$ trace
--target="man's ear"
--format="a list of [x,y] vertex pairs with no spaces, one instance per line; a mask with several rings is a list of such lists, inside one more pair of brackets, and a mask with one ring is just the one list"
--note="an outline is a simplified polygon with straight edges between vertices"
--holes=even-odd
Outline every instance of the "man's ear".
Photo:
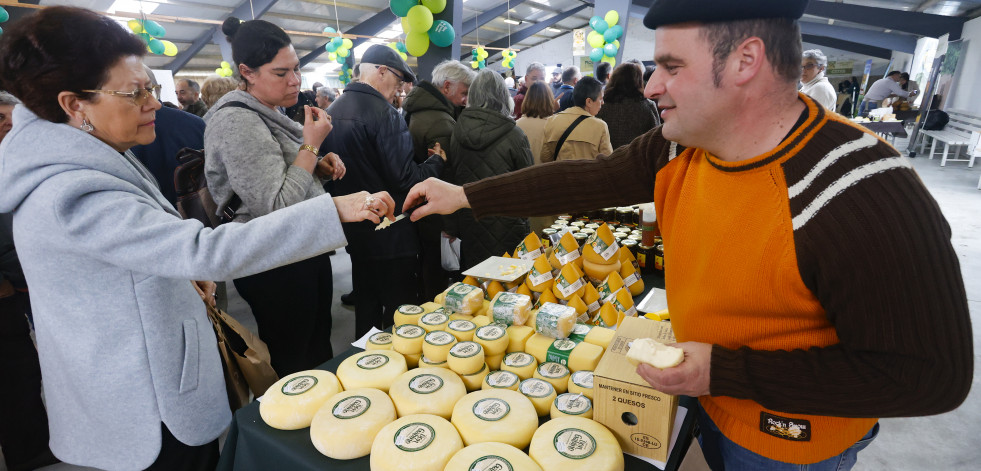
[[[727,66],[729,78],[735,86],[742,86],[749,82],[759,74],[765,64],[769,64],[766,57],[766,47],[762,39],[755,37],[750,37],[737,46],[730,55],[727,61]],[[725,76],[722,82],[726,82]]]

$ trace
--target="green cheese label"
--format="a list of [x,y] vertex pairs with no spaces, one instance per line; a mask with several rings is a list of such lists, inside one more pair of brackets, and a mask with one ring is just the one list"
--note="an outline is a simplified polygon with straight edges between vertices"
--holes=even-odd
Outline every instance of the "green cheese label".
[[390,360],[388,356],[381,354],[369,354],[357,359],[356,364],[359,368],[371,370],[376,369],[388,363]]
[[369,342],[379,345],[386,345],[392,343],[391,334],[387,332],[379,332],[374,334],[369,337]]
[[519,383],[519,378],[515,373],[507,371],[495,371],[488,374],[485,379],[489,386],[496,388],[510,388]]
[[571,393],[565,393],[560,395],[555,399],[554,403],[557,409],[562,412],[571,415],[582,415],[591,410],[591,402],[588,398],[581,394]]
[[568,339],[560,339],[554,341],[547,350],[546,355],[546,362],[553,362],[564,366],[568,364],[569,358],[577,343]]
[[595,452],[596,446],[596,440],[587,432],[583,430],[575,428],[568,428],[560,431],[554,436],[553,441],[554,449],[564,457],[577,460],[587,458]]
[[432,345],[441,346],[447,345],[456,342],[456,337],[444,331],[434,331],[427,334],[424,341]]
[[591,330],[592,326],[587,325],[583,324],[576,324],[573,330],[570,334],[568,338],[573,341],[579,343],[583,342],[588,334]]
[[394,443],[400,450],[408,452],[414,452],[422,450],[428,447],[434,440],[436,435],[434,430],[430,425],[423,423],[410,423],[400,428],[394,436]]
[[459,358],[469,358],[476,355],[482,351],[482,347],[477,343],[469,341],[459,342],[450,349],[450,355]]
[[537,398],[547,397],[554,392],[554,387],[549,383],[543,380],[536,378],[530,378],[521,382],[519,386],[519,391],[526,396]]
[[486,421],[497,421],[503,419],[510,411],[510,406],[506,401],[495,398],[487,398],[479,400],[475,403],[472,409],[473,413],[479,418]]
[[491,324],[478,328],[475,333],[476,337],[482,340],[489,341],[497,340],[503,338],[507,333],[505,328],[499,325]]
[[468,469],[468,471],[514,471],[514,469],[510,462],[501,456],[488,455],[479,458],[472,463]]
[[423,316],[420,320],[421,323],[430,326],[437,326],[445,324],[448,322],[449,318],[447,315],[441,312],[434,311]]
[[337,418],[346,420],[358,417],[365,413],[370,408],[371,400],[364,396],[352,396],[342,400],[335,405],[332,410],[332,414]]
[[318,380],[315,376],[303,375],[291,379],[282,385],[281,392],[286,395],[293,396],[302,394],[312,389],[317,384]]
[[404,304],[399,306],[397,310],[401,313],[407,315],[415,315],[423,313],[424,309],[420,306],[408,304]]
[[564,365],[553,362],[547,362],[541,364],[538,368],[538,373],[543,377],[553,379],[563,378],[569,374],[569,369]]
[[439,376],[431,374],[422,374],[416,376],[411,379],[408,385],[410,390],[418,394],[430,394],[439,390],[443,386],[444,382]]

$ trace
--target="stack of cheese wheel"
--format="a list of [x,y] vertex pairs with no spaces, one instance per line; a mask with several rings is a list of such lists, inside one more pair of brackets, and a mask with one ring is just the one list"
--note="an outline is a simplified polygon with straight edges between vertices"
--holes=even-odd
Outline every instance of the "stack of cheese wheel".
[[619,247],[608,224],[603,224],[591,235],[582,249],[584,261],[583,267],[586,275],[594,282],[605,279],[611,273],[620,271],[621,265],[619,257]]
[[533,377],[534,373],[538,366],[538,363],[534,356],[524,352],[513,352],[505,355],[504,359],[501,366],[501,371],[508,371],[516,374],[522,381]]
[[267,425],[282,430],[296,430],[310,426],[314,416],[323,404],[332,396],[342,391],[342,385],[334,374],[324,370],[308,370],[295,373],[282,378],[268,388],[260,403],[260,415]]
[[406,361],[404,356],[397,352],[388,350],[366,350],[345,359],[337,368],[337,377],[345,389],[366,388],[377,388],[387,393],[392,382],[399,376],[408,370]]
[[456,427],[466,445],[484,442],[496,442],[508,444],[520,449],[528,446],[535,431],[538,427],[538,415],[532,402],[521,393],[507,389],[490,389],[473,392],[460,399],[454,407],[451,421]]
[[438,416],[427,414],[416,414],[400,418],[382,428],[377,434],[372,444],[370,455],[370,470],[375,471],[425,471],[442,470],[454,454],[463,448],[463,442],[455,427],[449,421]]
[[485,354],[480,344],[470,341],[456,343],[450,350],[447,357],[448,368],[460,375],[470,375],[479,371],[485,364]]
[[536,432],[529,447],[529,455],[545,471],[562,471],[579,470],[602,471],[620,471],[624,469],[624,459],[622,450],[616,438],[608,429],[593,420],[579,417],[560,417],[546,422]]
[[456,337],[458,341],[469,341],[473,339],[474,332],[477,326],[469,320],[461,319],[451,319],[447,325],[446,331]]
[[459,376],[463,381],[469,393],[470,392],[480,390],[484,381],[485,377],[489,374],[490,370],[487,364],[485,362],[479,371],[471,374],[461,375]]
[[541,471],[540,467],[526,454],[513,446],[502,443],[485,442],[471,445],[457,452],[447,464],[443,471],[483,471],[487,470],[502,471]]
[[446,331],[436,330],[427,333],[424,338],[422,349],[423,356],[427,361],[427,363],[441,363],[446,361],[449,351],[457,342],[456,337]]
[[593,417],[592,404],[591,400],[582,394],[568,393],[557,395],[550,408],[550,418],[554,419],[563,416],[576,416],[590,419]]
[[550,289],[553,281],[552,268],[543,254],[535,259],[531,269],[525,279],[524,285],[529,291],[541,292]]
[[554,362],[546,362],[540,363],[533,376],[533,378],[541,379],[551,384],[558,395],[567,392],[568,380],[571,371],[565,366]]
[[392,349],[404,356],[408,367],[412,368],[416,367],[422,354],[423,339],[426,332],[423,328],[413,324],[405,324],[395,328],[394,335],[392,341]]
[[530,400],[534,406],[538,416],[544,416],[549,415],[552,402],[557,396],[555,389],[549,382],[536,378],[530,378],[522,381],[519,385],[518,391]]
[[466,395],[466,388],[463,382],[457,374],[444,368],[417,368],[400,375],[391,385],[389,394],[400,417],[415,414],[432,414],[448,419],[452,416],[453,406],[458,400]]
[[397,326],[408,324],[417,325],[419,319],[425,311],[423,307],[409,304],[403,304],[397,308],[394,314],[394,325]]
[[507,326],[516,325],[525,325],[532,309],[532,300],[530,296],[515,293],[503,292],[498,294],[490,301],[487,314],[494,322]]
[[451,311],[471,315],[483,308],[483,292],[480,288],[458,282],[448,287],[446,291],[437,296],[436,301],[442,304]]
[[572,374],[569,379],[568,388],[568,393],[581,394],[591,400],[593,399],[593,382],[594,378],[593,371],[589,370],[580,370]]
[[427,332],[431,332],[439,330],[444,332],[450,320],[448,315],[442,307],[432,312],[424,314],[419,320],[419,326],[423,328]]
[[310,433],[313,444],[319,452],[333,459],[344,460],[354,459],[368,455],[371,450],[371,445],[377,434],[384,426],[396,420],[396,411],[392,401],[385,393],[377,389],[367,388],[359,388],[336,394],[327,400],[315,415],[310,426]]
[[500,369],[500,365],[510,341],[505,326],[498,324],[490,324],[479,328],[474,332],[473,341],[479,344],[483,348],[485,355],[485,360],[492,369]]

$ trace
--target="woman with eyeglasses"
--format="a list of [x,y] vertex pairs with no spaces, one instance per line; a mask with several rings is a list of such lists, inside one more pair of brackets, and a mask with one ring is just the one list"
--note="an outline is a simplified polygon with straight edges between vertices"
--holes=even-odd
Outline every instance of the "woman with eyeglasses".
[[[206,177],[217,204],[235,213],[234,221],[245,222],[324,194],[324,182],[344,177],[346,167],[334,153],[318,161],[317,148],[332,129],[330,115],[316,106],[304,106],[304,126],[276,110],[295,106],[300,92],[299,60],[288,35],[279,27],[263,20],[242,21],[233,17],[225,21],[222,28],[232,46],[233,59],[240,77],[240,87],[219,99],[204,118],[207,123],[204,139],[206,155]],[[280,376],[315,367],[332,358],[331,337],[333,284],[330,257],[324,254],[234,280],[235,287],[249,305],[256,320],[260,337],[269,347],[273,367]]]
[[152,94],[141,62],[147,46],[113,20],[80,8],[50,7],[18,20],[0,38],[0,86],[24,102],[14,108],[14,125],[0,148],[0,212],[13,212],[13,237],[31,295],[50,431],[50,449],[63,462],[105,469],[214,469],[218,455],[217,437],[227,428],[231,418],[215,336],[200,298],[188,280],[220,280],[246,276],[321,254],[345,245],[341,222],[392,217],[394,203],[387,194],[359,194],[340,198],[316,197],[244,224],[232,222],[211,230],[195,220],[182,220],[159,191],[151,174],[127,150],[133,145],[150,143],[155,138],[155,112],[161,105]]

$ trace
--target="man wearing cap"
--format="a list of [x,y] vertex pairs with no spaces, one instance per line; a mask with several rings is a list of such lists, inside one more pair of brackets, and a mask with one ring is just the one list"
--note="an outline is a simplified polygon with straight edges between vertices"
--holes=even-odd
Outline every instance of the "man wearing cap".
[[560,65],[552,69],[552,78],[550,84],[554,96],[556,95],[558,90],[563,84],[562,76],[563,70]]
[[[410,69],[394,49],[381,45],[373,45],[365,51],[360,64],[360,82],[349,84],[328,110],[334,128],[320,146],[321,153],[333,152],[340,156],[348,170],[346,178],[332,182],[331,195],[340,196],[373,188],[389,192],[399,205],[413,185],[429,177],[438,175],[443,168],[445,155],[433,155],[420,163],[414,162],[412,139],[404,119],[391,103],[404,83],[417,80]],[[345,223],[344,228],[349,244],[347,248],[352,260],[353,287],[355,292],[356,336],[360,337],[373,327],[384,328],[391,326],[394,311],[401,304],[419,302],[416,278],[419,270],[419,244],[415,229],[407,220],[378,231],[372,223]]]
[[712,469],[743,470],[796,469],[851,469],[859,452],[878,434],[878,417],[904,417],[937,414],[958,408],[970,390],[973,371],[972,333],[963,282],[945,218],[905,157],[881,139],[796,91],[802,56],[799,20],[807,0],[758,0],[750,3],[715,0],[655,0],[643,22],[655,30],[655,71],[645,90],[649,98],[657,99],[664,124],[604,157],[534,167],[458,187],[431,178],[410,191],[406,205],[428,200],[411,218],[469,207],[476,216],[533,216],[625,205],[653,199],[664,240],[665,282],[674,332],[686,357],[680,365],[662,370],[641,364],[637,372],[658,391],[699,397],[698,416],[703,452]]

